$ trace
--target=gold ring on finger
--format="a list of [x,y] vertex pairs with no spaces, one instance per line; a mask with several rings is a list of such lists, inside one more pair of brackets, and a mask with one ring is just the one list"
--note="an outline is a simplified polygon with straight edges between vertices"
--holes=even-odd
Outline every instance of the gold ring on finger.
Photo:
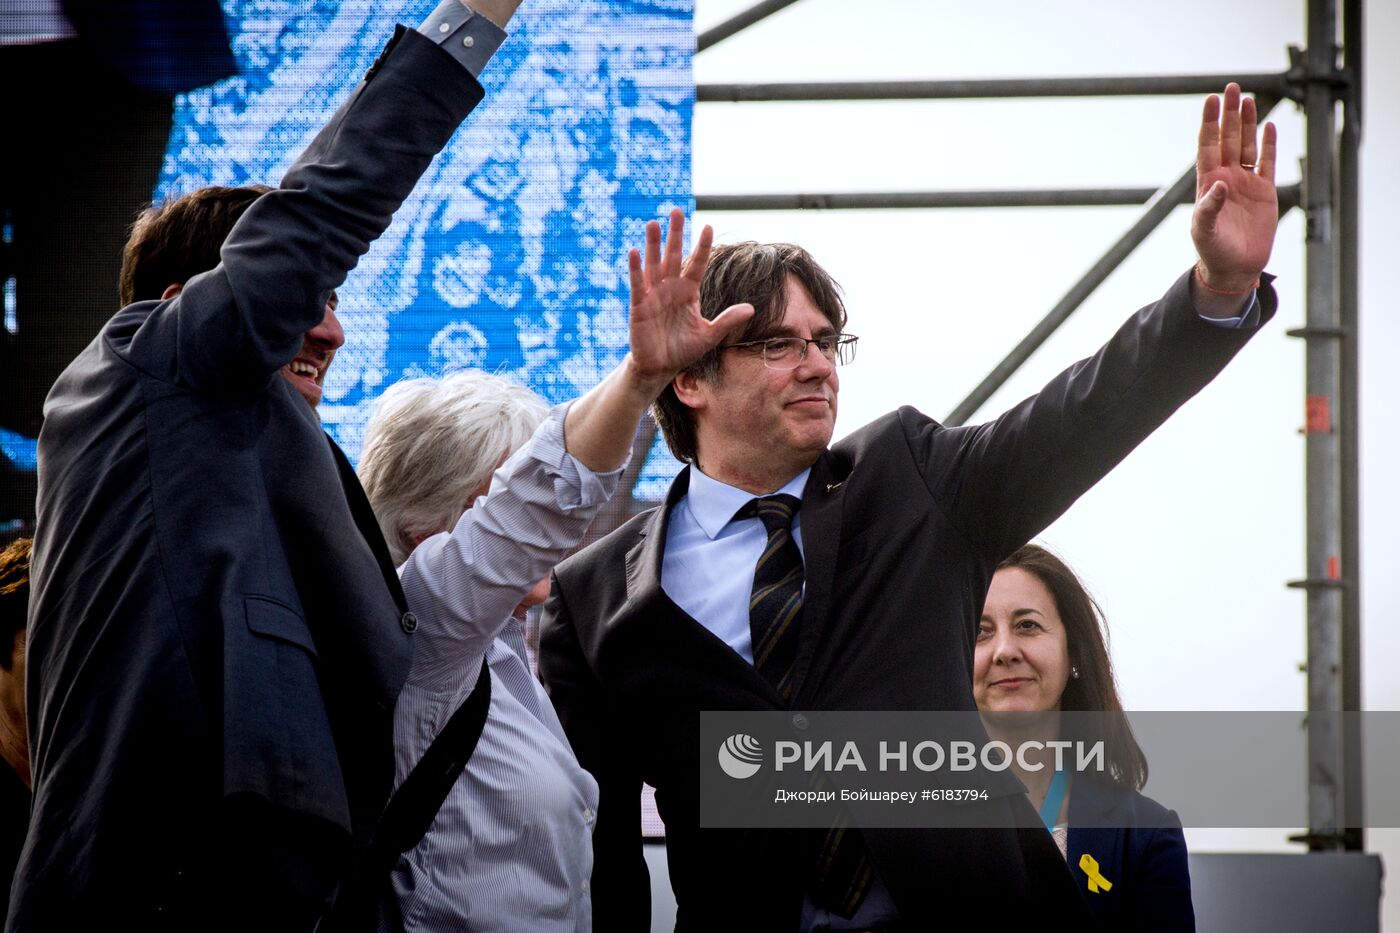
[[1256,163],[1241,162],[1241,167],[1247,170],[1255,170],[1257,166],[1256,167]]

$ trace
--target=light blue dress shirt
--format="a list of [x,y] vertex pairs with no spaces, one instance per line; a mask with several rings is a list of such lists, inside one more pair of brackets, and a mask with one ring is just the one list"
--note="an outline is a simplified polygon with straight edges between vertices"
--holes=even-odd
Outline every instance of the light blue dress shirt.
[[1256,289],[1248,293],[1248,299],[1239,315],[1227,318],[1212,318],[1201,315],[1203,321],[1228,329],[1241,329],[1247,327],[1258,327],[1260,314]]
[[[762,522],[756,517],[731,522],[736,512],[756,496],[711,478],[692,465],[688,493],[672,508],[664,550],[661,578],[663,591],[682,609],[752,664],[749,605],[755,566],[768,538]],[[805,470],[774,493],[784,493],[800,500],[810,470]],[[793,537],[801,553],[803,547],[800,514],[793,519]]]
[[475,77],[480,77],[482,70],[507,37],[502,29],[486,17],[476,12],[459,0],[443,0],[416,30],[439,44]]

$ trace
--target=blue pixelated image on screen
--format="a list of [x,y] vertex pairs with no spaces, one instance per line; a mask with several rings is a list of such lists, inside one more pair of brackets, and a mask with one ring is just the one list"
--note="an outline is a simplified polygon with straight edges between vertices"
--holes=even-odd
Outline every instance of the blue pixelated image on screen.
[[[642,243],[644,224],[678,205],[691,213],[690,132],[694,98],[691,0],[531,0],[512,21],[510,37],[480,77],[487,95],[338,293],[347,340],[326,377],[320,418],[353,459],[373,400],[398,379],[474,366],[513,376],[555,403],[574,397],[597,383],[627,352],[627,250]],[[437,0],[295,3],[284,0],[227,0],[226,5],[239,76],[181,97],[157,195],[179,194],[207,184],[275,183],[370,67],[397,22],[415,26],[433,10]],[[657,498],[678,465],[656,444],[632,497]]]

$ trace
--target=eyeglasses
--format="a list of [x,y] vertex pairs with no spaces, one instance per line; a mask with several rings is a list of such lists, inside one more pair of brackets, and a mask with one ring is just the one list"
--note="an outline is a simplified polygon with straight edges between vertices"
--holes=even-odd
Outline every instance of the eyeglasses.
[[721,345],[718,349],[740,349],[761,348],[763,361],[768,369],[782,371],[796,369],[805,359],[809,344],[814,344],[825,359],[840,365],[846,365],[854,360],[858,336],[850,334],[829,334],[817,338],[777,337]]

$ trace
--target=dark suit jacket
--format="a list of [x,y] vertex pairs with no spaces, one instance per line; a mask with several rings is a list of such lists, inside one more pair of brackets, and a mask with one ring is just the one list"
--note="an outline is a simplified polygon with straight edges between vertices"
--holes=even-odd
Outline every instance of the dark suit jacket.
[[[28,700],[35,789],[32,825],[14,888],[9,929],[87,929],[121,918],[140,928],[207,929],[222,905],[282,896],[319,904],[354,845],[363,844],[388,795],[393,774],[391,715],[412,650],[401,590],[362,490],[310,407],[278,374],[323,315],[326,298],[390,222],[395,210],[483,92],[451,55],[416,33],[401,30],[375,68],[275,190],[251,205],[223,245],[220,266],[192,278],[172,300],[138,302],[120,311],[57,381],[48,399],[39,447],[39,496],[29,633]],[[255,856],[276,851],[286,867]]]
[[[802,501],[806,591],[793,709],[975,711],[971,687],[975,630],[991,575],[1001,559],[1044,528],[1217,372],[1252,335],[1203,322],[1191,306],[1186,275],[1160,300],[1132,317],[1098,354],[1067,369],[1040,392],[989,424],[948,429],[908,407],[880,418],[827,450],[814,464]],[[698,712],[704,710],[775,710],[784,706],[769,684],[734,651],[675,606],[659,585],[668,511],[685,491],[688,474],[680,475],[664,506],[640,516],[559,566],[542,624],[541,671],[576,753],[601,784],[592,891],[597,929],[645,929],[648,889],[638,830],[638,786],[650,782],[667,829],[670,872],[682,928],[707,929],[735,923],[737,903],[760,905],[754,928],[791,929],[797,925],[813,838],[793,831],[698,831]],[[990,903],[1004,920],[1044,921],[1047,910],[1072,916],[1084,909],[1043,826],[1038,832],[872,829],[863,835],[905,921],[932,924],[984,913]],[[1272,289],[1259,293],[1265,319],[1275,310]],[[1022,797],[1003,799],[997,806],[1023,806]]]
[[[1195,929],[1186,844],[1178,816],[1156,802],[1138,793],[1081,779],[1074,784],[1070,797],[1067,862],[1076,883],[1104,933],[1188,933]],[[1080,859],[1087,854],[1098,864],[1097,872],[1113,886],[1093,891]]]

